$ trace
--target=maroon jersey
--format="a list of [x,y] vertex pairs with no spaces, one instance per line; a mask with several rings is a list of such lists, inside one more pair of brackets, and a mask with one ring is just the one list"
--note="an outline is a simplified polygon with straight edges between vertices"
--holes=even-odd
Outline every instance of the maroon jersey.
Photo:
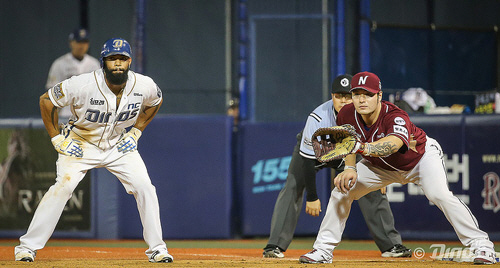
[[362,156],[374,165],[389,170],[402,170],[406,171],[410,170],[419,162],[425,151],[426,133],[421,129],[417,127],[411,122],[407,113],[388,101],[382,101],[381,106],[381,111],[377,120],[371,127],[367,127],[360,114],[357,113],[353,104],[346,105],[342,108],[337,117],[337,125],[349,124],[355,127],[356,131],[360,136],[361,141],[369,143],[376,141],[390,135],[396,136],[402,140],[404,144],[399,151],[386,157],[372,157]]

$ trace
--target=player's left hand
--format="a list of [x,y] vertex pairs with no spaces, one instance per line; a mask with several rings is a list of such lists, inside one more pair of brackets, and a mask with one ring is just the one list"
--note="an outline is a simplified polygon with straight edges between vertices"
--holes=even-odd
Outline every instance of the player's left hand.
[[357,180],[357,173],[355,170],[351,169],[347,169],[335,176],[334,183],[335,187],[341,192],[345,194],[354,186]]
[[117,147],[119,152],[127,153],[128,152],[132,151],[137,150],[138,139],[139,139],[143,132],[133,126],[128,132],[122,135],[122,136],[117,143]]
[[321,203],[319,199],[318,199],[314,201],[307,201],[306,204],[306,208],[305,212],[310,215],[315,217],[319,216],[320,212],[322,211],[321,208]]
[[355,128],[350,125],[346,124],[341,126],[336,126],[325,128],[320,128],[315,131],[311,139],[314,152],[316,158],[319,162],[324,163],[343,158],[350,154],[357,153],[360,148],[361,148],[362,144],[357,135]]

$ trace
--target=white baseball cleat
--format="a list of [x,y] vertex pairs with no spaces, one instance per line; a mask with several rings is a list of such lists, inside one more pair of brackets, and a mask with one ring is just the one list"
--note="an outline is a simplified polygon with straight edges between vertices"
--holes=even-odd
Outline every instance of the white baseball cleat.
[[149,261],[149,262],[158,263],[166,263],[173,262],[173,256],[172,256],[166,251],[161,252],[158,250],[157,250],[150,256]]
[[303,255],[299,258],[299,262],[304,263],[308,263],[312,264],[317,263],[332,263],[333,255],[329,252],[325,250],[319,249],[313,249],[312,251],[308,253]]
[[496,255],[495,251],[490,248],[481,247],[483,248],[476,249],[474,253],[474,256],[473,260],[474,264],[495,264],[496,262],[495,255]]
[[21,251],[16,254],[15,257],[15,261],[32,262],[34,261],[36,255],[36,251],[26,250],[25,251]]

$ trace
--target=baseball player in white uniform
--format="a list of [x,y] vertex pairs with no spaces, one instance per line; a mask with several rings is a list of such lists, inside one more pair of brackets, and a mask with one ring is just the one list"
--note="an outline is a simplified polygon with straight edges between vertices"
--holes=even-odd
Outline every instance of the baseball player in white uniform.
[[[20,244],[15,249],[15,260],[31,262],[35,259],[36,251],[43,248],[53,232],[66,204],[72,193],[89,169],[105,167],[120,180],[127,192],[135,196],[143,228],[144,241],[150,246],[145,252],[150,262],[172,262],[173,258],[168,252],[166,245],[162,238],[162,230],[160,220],[159,206],[155,188],[151,183],[146,167],[137,149],[137,144],[142,132],[158,111],[162,102],[162,92],[151,78],[129,70],[131,62],[131,49],[127,41],[120,38],[114,38],[106,41],[101,52],[101,69],[64,80],[50,89],[40,97],[41,114],[46,128],[58,153],[56,183],[50,187],[38,206],[26,234],[20,238]],[[65,128],[63,134],[59,134],[57,107],[72,106],[72,120]]]
[[[69,44],[71,51],[57,58],[52,64],[50,68],[45,88],[48,89],[54,86],[58,83],[73,76],[93,71],[100,68],[100,64],[97,59],[87,54],[89,47],[89,34],[87,30],[80,28],[82,29],[77,29],[69,35]],[[65,106],[59,110],[59,116],[66,119],[72,115],[70,106]]]

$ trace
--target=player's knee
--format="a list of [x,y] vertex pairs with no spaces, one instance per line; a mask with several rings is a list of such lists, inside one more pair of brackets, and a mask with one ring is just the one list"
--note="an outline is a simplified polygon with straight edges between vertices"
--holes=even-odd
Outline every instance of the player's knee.
[[75,187],[69,183],[65,183],[57,182],[51,188],[48,193],[49,193],[55,196],[65,197],[68,199],[70,198],[72,194]]
[[133,192],[138,195],[148,195],[154,193],[156,193],[156,188],[150,183],[140,183],[142,184],[135,185]]
[[433,192],[429,193],[426,193],[426,195],[429,200],[430,201],[436,205],[438,205],[448,201],[451,198],[453,198],[453,196],[450,191],[445,193],[439,192]]

